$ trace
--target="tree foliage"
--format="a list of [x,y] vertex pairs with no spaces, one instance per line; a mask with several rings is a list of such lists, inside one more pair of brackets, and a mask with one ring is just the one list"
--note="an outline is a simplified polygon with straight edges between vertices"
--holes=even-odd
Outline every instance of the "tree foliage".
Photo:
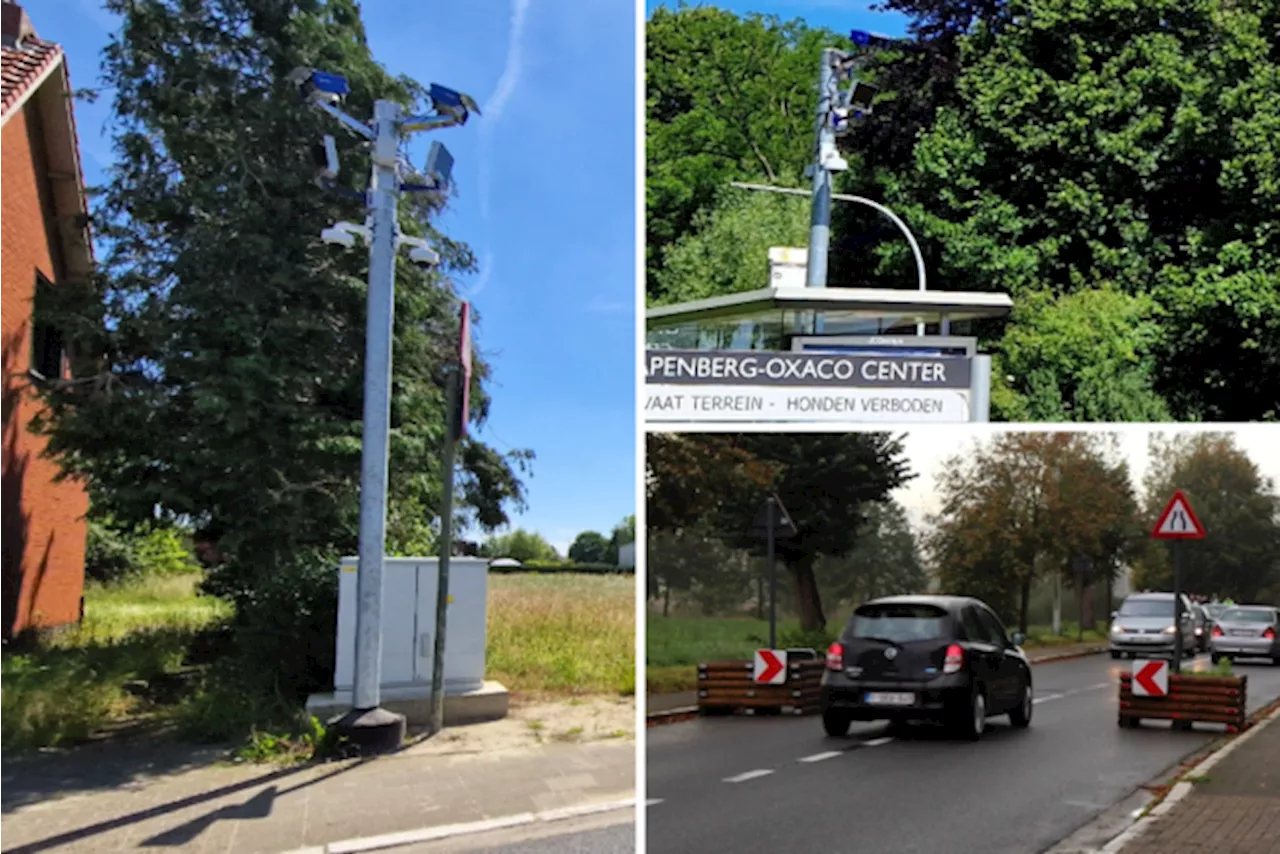
[[587,563],[603,563],[607,561],[610,545],[610,541],[597,531],[584,531],[577,536],[568,550],[567,556],[570,560]]
[[[1142,509],[1149,530],[1177,488],[1183,489],[1207,532],[1207,539],[1186,544],[1183,584],[1186,591],[1245,602],[1272,600],[1280,593],[1280,501],[1275,492],[1275,484],[1261,475],[1257,465],[1236,444],[1230,433],[1193,433],[1167,439],[1152,437],[1151,462],[1145,482]],[[1172,589],[1172,546],[1144,536],[1140,555],[1135,565],[1134,582],[1135,588]]]
[[560,557],[557,550],[540,534],[519,527],[511,531],[493,535],[483,543],[480,549],[481,556],[492,558],[509,558],[522,562],[538,560],[554,560]]
[[[680,291],[666,296],[668,284],[658,272],[666,265],[668,248],[702,224],[733,180],[758,180],[790,186],[797,184],[809,159],[815,115],[814,82],[820,52],[836,35],[770,16],[752,15],[741,18],[722,9],[686,6],[655,9],[646,26],[646,156],[647,160],[646,215],[647,290],[651,299],[687,299]],[[696,262],[700,250],[687,248],[675,257],[686,266],[674,274],[674,283],[688,283],[689,264]],[[722,234],[731,240],[741,222],[741,213],[736,224],[720,224]],[[769,231],[752,232],[769,241]],[[701,249],[702,256],[724,251]],[[786,238],[785,230],[772,239]]]
[[814,565],[820,556],[843,557],[855,547],[868,503],[886,500],[890,492],[910,479],[899,438],[879,433],[846,434],[732,434],[650,435],[647,458],[649,492],[648,517],[651,527],[672,532],[697,525],[715,532],[728,546],[760,552],[764,540],[755,525],[763,503],[770,492],[776,493],[797,527],[797,537],[776,542],[776,556],[788,569],[795,585],[798,614],[804,630],[824,629],[826,621]]
[[1113,461],[1113,451],[1103,433],[1004,433],[951,459],[937,478],[942,507],[934,519],[928,549],[937,579],[945,592],[978,596],[1026,632],[1032,582],[1053,571],[1070,578],[1071,565],[1078,556],[1090,559],[1095,566],[1094,577],[1083,579],[1088,583],[1118,571],[1133,540],[1136,507],[1126,463]]

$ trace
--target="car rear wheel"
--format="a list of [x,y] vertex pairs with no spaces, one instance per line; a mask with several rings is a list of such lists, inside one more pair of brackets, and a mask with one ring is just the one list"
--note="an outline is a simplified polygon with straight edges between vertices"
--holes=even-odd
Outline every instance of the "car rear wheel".
[[1220,663],[1223,657],[1216,653],[1211,653],[1211,663],[1216,666]]
[[958,711],[954,726],[957,735],[968,741],[979,741],[985,729],[987,709],[985,696],[981,688],[975,686],[969,700],[968,708],[962,711]]
[[1009,712],[1009,719],[1013,726],[1019,728],[1027,728],[1031,721],[1033,706],[1033,694],[1031,685],[1028,683],[1023,690],[1023,695],[1018,707]]
[[1114,660],[1119,660],[1121,657],[1121,652],[1113,650],[1110,653],[1110,657]]
[[823,722],[824,730],[829,737],[842,737],[847,735],[851,722],[851,717],[844,713],[834,710],[828,710],[823,712]]

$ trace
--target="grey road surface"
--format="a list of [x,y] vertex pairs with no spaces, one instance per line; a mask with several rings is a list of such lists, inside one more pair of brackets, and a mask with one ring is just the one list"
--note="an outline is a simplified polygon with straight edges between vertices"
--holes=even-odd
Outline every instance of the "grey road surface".
[[[1117,676],[1132,664],[1096,656],[1034,667],[1036,702],[1031,728],[1021,732],[1010,727],[1005,717],[993,718],[983,739],[976,743],[957,742],[924,727],[892,739],[880,724],[856,724],[848,738],[827,738],[817,718],[712,718],[650,729],[647,734],[647,854],[703,854],[708,851],[733,851],[737,854],[798,851],[835,851],[871,854],[1035,854],[1046,850],[1214,737],[1213,731],[1172,731],[1167,724],[1145,723],[1140,730],[1120,729],[1117,722]],[[1236,664],[1236,672],[1249,674],[1248,707],[1255,710],[1280,696],[1280,666]],[[1204,656],[1189,667],[1208,668]]]
[[474,851],[489,854],[636,854],[635,809],[624,809],[573,819],[525,826],[391,849],[388,854],[469,854]]

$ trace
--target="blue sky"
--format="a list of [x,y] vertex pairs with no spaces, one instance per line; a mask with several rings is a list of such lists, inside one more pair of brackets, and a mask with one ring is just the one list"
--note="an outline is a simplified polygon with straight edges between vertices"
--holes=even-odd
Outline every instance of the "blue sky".
[[[475,344],[494,367],[492,419],[479,436],[499,449],[532,448],[537,456],[528,487],[529,507],[513,524],[539,531],[561,550],[583,529],[608,532],[622,517],[635,512],[634,318],[635,243],[634,8],[630,3],[571,0],[479,0],[406,3],[401,0],[365,0],[363,15],[373,56],[391,71],[468,92],[484,112],[465,127],[419,136],[412,156],[421,163],[431,139],[441,139],[453,153],[459,196],[439,224],[452,236],[470,243],[480,262],[480,273],[459,284],[481,317]],[[76,88],[96,87],[100,52],[116,24],[95,0],[44,0],[26,5],[39,36],[63,44]],[[77,118],[87,183],[100,185],[113,156],[103,129],[111,106],[108,92],[95,104],[77,104]]]
[[[893,37],[905,35],[908,17],[895,13],[882,13],[869,10],[872,3],[855,0],[723,0],[719,2],[687,2],[687,6],[706,6],[724,9],[742,15],[753,13],[775,15],[784,20],[801,19],[812,27],[826,27],[842,34],[854,29],[862,29]],[[646,0],[646,14],[650,13],[659,6],[676,7],[678,2],[658,2]]]

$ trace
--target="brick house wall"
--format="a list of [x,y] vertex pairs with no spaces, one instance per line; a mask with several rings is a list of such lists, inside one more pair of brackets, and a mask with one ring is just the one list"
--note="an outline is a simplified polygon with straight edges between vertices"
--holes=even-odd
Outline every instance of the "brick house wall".
[[[74,196],[56,182],[67,183],[67,144],[75,145],[75,129],[66,106],[70,89],[60,48],[30,36],[22,45],[25,55],[16,55],[11,41],[19,25],[29,31],[29,21],[12,3],[4,3],[4,123],[0,133],[0,320],[2,326],[3,378],[2,482],[3,628],[6,639],[26,629],[51,629],[79,622],[82,609],[88,499],[84,484],[73,481],[55,482],[59,466],[44,457],[45,439],[30,432],[30,422],[40,407],[27,372],[40,363],[55,364],[65,377],[65,359],[58,358],[58,348],[41,347],[47,337],[32,310],[39,280],[57,288],[89,264],[87,232],[82,243],[67,239],[67,231],[85,230],[82,220],[68,227],[68,198],[84,199],[78,156],[74,154]],[[38,91],[24,93],[21,86],[35,82]],[[52,361],[36,354],[54,354]]]

